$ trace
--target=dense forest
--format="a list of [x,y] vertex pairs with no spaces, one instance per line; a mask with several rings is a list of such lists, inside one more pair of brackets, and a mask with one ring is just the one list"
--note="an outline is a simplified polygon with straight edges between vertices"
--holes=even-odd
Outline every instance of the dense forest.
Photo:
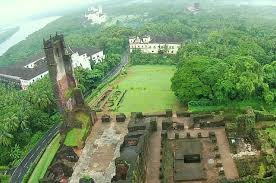
[[56,110],[56,106],[52,90],[50,84],[49,79],[47,77],[33,85],[26,91],[19,91],[7,86],[0,84],[0,117],[1,115],[0,124],[0,165],[7,165],[11,167],[19,163],[19,162],[32,148],[43,135],[54,123],[58,123],[60,121],[60,117]]

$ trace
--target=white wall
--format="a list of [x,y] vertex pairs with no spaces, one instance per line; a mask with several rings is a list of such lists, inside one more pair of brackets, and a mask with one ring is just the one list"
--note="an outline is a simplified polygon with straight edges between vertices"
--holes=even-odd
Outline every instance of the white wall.
[[92,62],[93,60],[96,64],[101,62],[105,59],[105,55],[104,55],[103,51],[101,51],[93,55],[91,55]]
[[29,87],[28,86],[41,79],[46,75],[48,74],[48,71],[45,72],[37,76],[36,77],[29,80],[26,80],[20,79],[21,87],[24,91],[25,90]]
[[137,44],[133,43],[135,44],[130,44],[130,52],[133,52],[134,49],[140,49],[142,53],[157,53],[161,50],[167,49],[167,54],[177,54],[178,51],[181,46],[181,44],[163,44],[153,43],[145,44],[139,43]]
[[100,52],[94,54],[89,56],[89,55],[86,54],[80,55],[77,53],[72,54],[72,59],[73,63],[72,61],[73,68],[80,67],[91,70],[91,65],[90,61],[92,60],[95,64],[102,62],[105,58],[105,56],[103,52],[104,51],[100,51]]
[[90,57],[86,55],[88,54],[79,55],[78,53],[74,53],[74,55],[73,53],[71,57],[72,59],[72,64],[73,68],[80,67],[84,68],[85,69],[89,69],[89,70],[91,69],[90,58]]

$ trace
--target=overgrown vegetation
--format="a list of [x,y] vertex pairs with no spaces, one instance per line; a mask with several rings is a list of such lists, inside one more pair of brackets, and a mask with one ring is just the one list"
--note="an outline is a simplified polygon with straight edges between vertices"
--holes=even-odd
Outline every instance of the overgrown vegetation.
[[78,112],[76,112],[76,117],[75,115],[76,121],[76,123],[80,123],[82,128],[74,128],[69,131],[66,136],[64,143],[66,146],[73,147],[77,147],[81,146],[86,138],[89,134],[88,135],[90,124],[90,119],[88,115],[80,111]]
[[146,54],[140,53],[142,52],[138,50],[131,53],[130,61],[131,59],[131,64],[136,65],[176,65],[176,60],[174,55],[158,54]]
[[48,129],[55,123],[59,123],[60,118],[56,110],[56,106],[48,77],[31,86],[28,91],[19,91],[12,88],[0,84],[0,117],[1,115],[0,124],[0,165],[7,165],[11,167],[17,165],[20,161],[34,146]]
[[[275,83],[276,79],[275,70],[276,47],[273,43],[275,31],[271,31],[275,25],[267,23],[256,23],[254,24],[249,21],[245,23],[241,17],[233,17],[225,13],[219,20],[210,22],[208,18],[204,19],[199,15],[199,23],[198,27],[203,26],[209,27],[204,34],[202,31],[197,32],[198,37],[187,43],[178,53],[177,57],[180,64],[176,73],[172,80],[172,88],[177,96],[182,102],[186,103],[192,100],[207,100],[218,104],[222,104],[234,101],[254,100],[260,103],[264,103],[269,106],[275,105]],[[214,30],[213,26],[221,26],[219,30]],[[203,40],[201,35],[206,35]],[[257,34],[260,30],[263,34]],[[250,20],[251,16],[246,18]]]

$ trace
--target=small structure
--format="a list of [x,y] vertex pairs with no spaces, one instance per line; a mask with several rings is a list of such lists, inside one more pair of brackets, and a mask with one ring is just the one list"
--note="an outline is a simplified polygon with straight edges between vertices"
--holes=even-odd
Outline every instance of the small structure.
[[139,50],[143,53],[154,54],[152,53],[158,54],[156,53],[173,54],[177,54],[178,51],[181,46],[181,42],[179,39],[172,37],[159,37],[143,36],[140,38],[139,36],[129,37],[129,46],[131,54],[134,50]]
[[145,182],[145,174],[147,166],[146,160],[145,156],[146,156],[149,140],[149,137],[152,131],[149,123],[146,123],[145,118],[137,118],[137,116],[132,118],[128,126],[129,133],[125,136],[124,141],[120,149],[120,156],[115,160],[116,172],[115,176],[113,177],[112,182]]
[[102,114],[101,121],[104,122],[110,122],[111,120],[111,119],[110,115],[104,114],[103,116]]
[[168,130],[173,128],[173,123],[171,118],[167,118],[163,120],[162,123],[162,130]]
[[205,179],[205,175],[203,169],[203,165],[201,159],[202,148],[202,144],[199,140],[191,139],[177,139],[175,143],[176,148],[175,152],[174,163],[174,181],[178,182],[179,181],[193,181]]
[[116,121],[119,122],[125,122],[126,118],[126,115],[122,113],[117,115],[116,116]]

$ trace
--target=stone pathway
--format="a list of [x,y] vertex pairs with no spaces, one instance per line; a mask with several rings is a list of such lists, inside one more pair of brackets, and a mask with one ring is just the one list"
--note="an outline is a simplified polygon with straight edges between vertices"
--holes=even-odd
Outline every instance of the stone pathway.
[[227,179],[234,179],[239,177],[238,171],[234,161],[231,155],[230,150],[229,144],[227,139],[226,134],[224,129],[218,129],[217,131],[216,129],[217,143],[219,147],[219,151],[221,155],[221,158],[223,166],[225,171],[225,175]]
[[115,159],[120,156],[120,146],[123,142],[123,139],[127,132],[127,122],[123,123],[115,123],[117,122],[105,123],[97,122],[94,126],[91,133],[86,142],[86,144],[83,150],[79,160],[75,166],[73,175],[70,179],[70,183],[75,183],[79,182],[79,179],[85,176],[89,176],[93,178],[97,183],[110,183],[110,181],[115,174]]
[[159,177],[160,160],[161,156],[160,154],[161,146],[161,121],[158,121],[158,126],[157,131],[152,134],[150,138],[148,153],[147,159],[148,157],[147,166],[146,183],[158,183],[160,182]]

